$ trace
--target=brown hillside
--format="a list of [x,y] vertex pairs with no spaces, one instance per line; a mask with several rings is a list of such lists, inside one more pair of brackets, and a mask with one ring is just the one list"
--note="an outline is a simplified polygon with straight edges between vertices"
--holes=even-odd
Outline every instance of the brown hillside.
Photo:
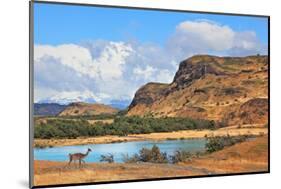
[[[197,118],[215,120],[217,121],[226,120],[230,122],[226,124],[237,124],[241,122],[250,123],[259,123],[263,124],[267,122],[267,111],[268,85],[268,56],[230,57],[220,57],[204,55],[197,55],[181,62],[172,83],[168,84],[149,83],[138,90],[129,108],[128,115],[138,115],[142,116],[146,114],[151,114],[157,117],[166,116],[177,117],[175,116]],[[264,99],[262,105],[255,101],[249,101],[258,98]],[[247,116],[240,120],[240,114],[244,111],[248,112]],[[228,117],[230,112],[234,112],[233,118]],[[257,109],[262,108],[261,112]]]
[[256,98],[248,101],[244,103],[237,109],[233,112],[231,112],[227,115],[224,118],[227,123],[233,125],[242,123],[243,124],[263,124],[267,123],[268,115],[268,99],[262,98]]
[[65,108],[65,110],[60,113],[59,116],[73,116],[90,115],[109,114],[111,114],[117,113],[118,110],[109,106],[101,104],[91,104],[79,102],[75,103],[72,103]]

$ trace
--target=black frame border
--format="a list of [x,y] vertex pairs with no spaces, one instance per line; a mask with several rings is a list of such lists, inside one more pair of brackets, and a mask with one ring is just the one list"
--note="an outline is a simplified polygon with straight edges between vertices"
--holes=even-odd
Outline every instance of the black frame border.
[[[230,176],[253,175],[270,173],[270,128],[271,127],[270,122],[270,16],[268,15],[243,14],[237,13],[230,13],[202,11],[189,10],[169,9],[158,8],[138,7],[129,6],[113,5],[92,4],[88,3],[81,3],[49,1],[31,0],[29,2],[29,188],[48,188],[59,187],[78,186],[107,184],[120,183],[142,182],[147,181],[159,181],[183,179],[200,178],[206,178],[219,177]],[[140,179],[121,180],[115,181],[107,181],[83,183],[58,184],[54,185],[40,185],[34,186],[34,171],[33,162],[34,164],[33,145],[34,138],[33,133],[34,133],[33,112],[33,105],[34,101],[33,97],[34,93],[33,85],[34,47],[34,3],[59,5],[82,6],[90,7],[111,8],[125,9],[138,10],[154,11],[177,12],[187,13],[208,14],[222,15],[233,16],[239,16],[254,17],[267,18],[268,22],[268,87],[268,170],[259,172],[247,172],[235,173],[223,174],[201,175],[191,176],[169,177],[158,178]]]

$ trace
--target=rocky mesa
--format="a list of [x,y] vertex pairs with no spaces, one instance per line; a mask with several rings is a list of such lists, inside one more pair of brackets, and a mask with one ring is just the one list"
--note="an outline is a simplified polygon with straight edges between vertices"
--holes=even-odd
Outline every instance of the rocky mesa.
[[268,56],[261,56],[261,55],[242,57],[223,57],[204,55],[196,55],[181,62],[172,82],[170,84],[154,83],[149,83],[141,87],[135,94],[134,98],[129,107],[127,115],[137,115],[141,116],[149,114],[158,117],[162,117],[166,116],[173,117],[187,117],[212,120],[223,122],[228,125],[241,124],[266,124],[268,120]]

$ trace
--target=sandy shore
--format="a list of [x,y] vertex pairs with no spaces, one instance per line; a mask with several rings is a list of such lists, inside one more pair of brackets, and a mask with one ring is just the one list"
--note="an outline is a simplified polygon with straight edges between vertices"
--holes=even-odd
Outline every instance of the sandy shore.
[[268,171],[268,135],[260,137],[254,140],[248,141],[229,147],[217,152],[197,158],[192,159],[186,162],[178,164],[164,164],[142,163],[134,163],[130,164],[126,163],[88,163],[79,168],[77,165],[68,166],[67,162],[35,161],[34,164],[35,173],[34,180],[34,184],[38,185],[63,184],[93,182],[109,181],[156,178],[171,177],[220,174],[231,173],[256,172],[264,172]]
[[228,135],[232,136],[243,135],[260,135],[268,133],[268,129],[264,127],[253,127],[247,126],[239,128],[234,126],[230,127],[227,127],[216,130],[187,130],[181,131],[156,133],[144,134],[133,134],[126,136],[110,136],[90,137],[86,138],[68,139],[35,139],[34,146],[38,147],[59,146],[81,145],[92,144],[110,143],[125,142],[133,141],[154,140],[168,140],[185,139],[198,138],[202,138],[206,136],[223,136]]

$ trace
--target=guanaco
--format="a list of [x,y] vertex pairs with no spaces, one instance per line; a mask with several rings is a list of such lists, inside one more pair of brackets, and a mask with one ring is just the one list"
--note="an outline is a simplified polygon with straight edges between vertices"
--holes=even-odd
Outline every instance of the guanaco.
[[85,162],[83,159],[87,157],[89,153],[90,152],[92,151],[89,147],[87,151],[85,154],[81,153],[79,153],[69,154],[69,164],[68,162],[69,166],[72,161],[76,162],[74,161],[78,160],[79,162],[79,166],[81,165],[81,161],[82,162],[86,163]]

